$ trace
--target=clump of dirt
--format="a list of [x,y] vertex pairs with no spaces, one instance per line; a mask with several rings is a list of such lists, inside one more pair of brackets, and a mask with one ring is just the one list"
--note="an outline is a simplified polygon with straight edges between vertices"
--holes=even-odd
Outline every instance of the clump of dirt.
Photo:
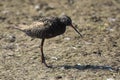
[[[39,80],[93,80],[119,80],[120,78],[120,23],[120,4],[119,0],[82,0],[27,0],[2,0],[0,3],[0,79],[3,80],[34,80],[32,79]],[[62,14],[66,14],[72,18],[74,25],[76,25],[83,36],[83,38],[79,37],[72,28],[68,27],[66,32],[62,35],[49,39],[45,41],[44,50],[45,56],[48,64],[53,66],[55,68],[47,68],[41,63],[40,56],[41,56],[39,48],[40,40],[38,39],[31,41],[31,38],[27,36],[23,33],[19,31],[12,29],[13,26],[17,26],[20,24],[29,24],[37,20],[42,16],[59,16]]]

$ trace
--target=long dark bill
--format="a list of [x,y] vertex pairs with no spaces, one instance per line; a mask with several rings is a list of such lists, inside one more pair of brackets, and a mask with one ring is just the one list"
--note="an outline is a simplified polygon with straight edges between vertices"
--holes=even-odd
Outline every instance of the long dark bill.
[[76,29],[72,24],[71,27],[82,37],[83,37],[82,34],[77,30],[79,29]]

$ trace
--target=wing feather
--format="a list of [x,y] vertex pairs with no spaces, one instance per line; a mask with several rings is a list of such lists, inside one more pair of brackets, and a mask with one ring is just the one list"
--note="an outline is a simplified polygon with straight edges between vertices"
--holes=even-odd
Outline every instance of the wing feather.
[[18,28],[22,30],[26,30],[33,29],[41,27],[44,27],[44,23],[42,22],[34,22],[30,25],[22,25],[24,24],[19,25],[19,27]]

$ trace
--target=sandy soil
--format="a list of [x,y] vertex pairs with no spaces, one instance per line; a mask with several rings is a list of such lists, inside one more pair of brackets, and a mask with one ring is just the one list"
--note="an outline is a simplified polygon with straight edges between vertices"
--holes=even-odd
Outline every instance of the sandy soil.
[[[120,0],[0,0],[0,80],[120,80],[120,5]],[[72,18],[74,25],[78,26],[79,30],[84,37],[84,38],[79,37],[77,33],[68,26],[65,34],[58,36],[54,38],[48,39],[45,41],[44,50],[45,56],[48,64],[53,66],[55,68],[46,68],[41,62],[41,57],[40,51],[38,47],[41,41],[38,39],[31,41],[31,38],[27,36],[23,33],[19,31],[12,29],[11,27],[21,24],[29,24],[40,18],[40,16],[52,16],[50,15],[58,16],[62,14],[67,14]]]

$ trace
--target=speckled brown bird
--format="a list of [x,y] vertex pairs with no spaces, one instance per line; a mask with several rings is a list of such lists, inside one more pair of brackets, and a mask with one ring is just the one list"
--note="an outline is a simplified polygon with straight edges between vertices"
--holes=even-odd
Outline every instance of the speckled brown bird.
[[44,18],[46,17],[40,19],[40,21],[36,22],[34,22],[30,25],[21,25],[18,27],[14,27],[14,28],[19,30],[25,33],[29,36],[33,38],[38,38],[42,39],[40,46],[41,52],[41,57],[42,63],[44,63],[46,67],[49,67],[46,63],[43,51],[43,46],[45,39],[47,39],[60,35],[64,33],[66,29],[66,26],[70,26],[81,36],[82,36],[76,28],[72,25],[72,21],[70,17],[65,15],[64,15],[60,17],[48,17]]

